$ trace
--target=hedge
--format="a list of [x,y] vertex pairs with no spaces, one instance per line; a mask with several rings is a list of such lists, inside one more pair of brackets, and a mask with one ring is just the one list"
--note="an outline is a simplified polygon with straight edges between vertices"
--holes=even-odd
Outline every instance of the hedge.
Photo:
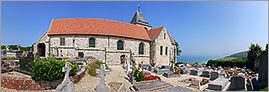
[[240,57],[242,58],[228,58],[213,60],[209,60],[206,65],[209,66],[219,66],[226,67],[230,66],[231,67],[235,66],[240,67],[244,67],[247,59],[244,57]]
[[[64,72],[62,72],[62,68],[65,66],[65,62],[68,62],[64,60],[59,60],[55,58],[51,57],[47,57],[49,58],[38,58],[34,60],[35,61],[31,63],[32,67],[30,73],[31,76],[33,80],[42,80],[51,81],[56,80],[62,78],[63,78],[64,74]],[[75,64],[73,65],[72,63],[72,68],[70,72],[70,75],[75,75],[77,69],[77,65]]]

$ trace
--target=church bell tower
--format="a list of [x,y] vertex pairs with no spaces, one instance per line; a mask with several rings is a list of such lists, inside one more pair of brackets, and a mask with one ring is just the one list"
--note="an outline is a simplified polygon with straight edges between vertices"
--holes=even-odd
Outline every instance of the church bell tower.
[[135,13],[130,23],[144,27],[147,31],[148,30],[152,29],[152,25],[151,27],[149,24],[145,19],[142,14],[141,9],[140,11],[140,6],[138,6],[138,8]]

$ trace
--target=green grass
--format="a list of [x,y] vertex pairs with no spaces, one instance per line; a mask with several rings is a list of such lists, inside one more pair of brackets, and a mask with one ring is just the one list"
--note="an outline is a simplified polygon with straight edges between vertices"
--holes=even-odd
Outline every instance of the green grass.
[[98,61],[88,64],[88,74],[91,76],[97,76],[96,69],[100,69],[100,65],[103,64],[104,64],[104,63],[100,61]]

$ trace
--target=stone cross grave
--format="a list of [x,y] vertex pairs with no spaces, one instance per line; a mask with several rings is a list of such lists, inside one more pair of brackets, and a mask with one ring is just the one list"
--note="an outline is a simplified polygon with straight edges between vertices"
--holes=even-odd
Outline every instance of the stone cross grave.
[[[126,61],[125,70],[127,75],[127,74],[132,71],[132,68],[131,67],[132,67],[131,62],[129,59],[128,60],[126,59],[125,63]],[[127,56],[126,57],[127,58]],[[128,62],[129,61],[129,62]]]
[[250,78],[247,78],[247,81],[246,86],[248,91],[253,91],[253,86],[251,81]]
[[71,68],[70,64],[71,63],[67,62],[65,63],[65,67],[63,67],[62,71],[65,72],[65,76],[64,79],[61,84],[57,86],[56,90],[59,91],[65,91],[63,92],[68,91],[69,91],[73,92],[74,90],[74,83],[69,79],[69,75]]
[[106,92],[110,91],[108,85],[107,87],[106,78],[106,74],[109,74],[111,72],[107,70],[105,70],[106,65],[105,67],[105,64],[101,64],[100,67],[100,69],[97,69],[96,73],[99,74],[100,78],[100,83],[97,85],[96,90],[98,92]]
[[9,51],[9,48],[7,44],[6,47],[6,51]]

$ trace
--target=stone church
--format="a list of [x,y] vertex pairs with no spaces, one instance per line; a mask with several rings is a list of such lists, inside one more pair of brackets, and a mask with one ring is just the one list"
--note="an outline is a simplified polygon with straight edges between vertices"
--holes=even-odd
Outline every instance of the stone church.
[[45,57],[51,56],[56,57],[67,57],[71,58],[78,57],[85,57],[90,56],[103,61],[109,64],[121,64],[123,60],[133,60],[138,63],[149,64],[150,62],[154,62],[158,65],[168,65],[172,62],[176,62],[176,48],[175,41],[169,33],[164,26],[156,28],[153,28],[144,18],[140,9],[138,9],[129,23],[116,21],[112,20],[99,19],[95,18],[76,18],[56,19],[52,20],[49,29],[34,45],[34,52],[36,56]]

